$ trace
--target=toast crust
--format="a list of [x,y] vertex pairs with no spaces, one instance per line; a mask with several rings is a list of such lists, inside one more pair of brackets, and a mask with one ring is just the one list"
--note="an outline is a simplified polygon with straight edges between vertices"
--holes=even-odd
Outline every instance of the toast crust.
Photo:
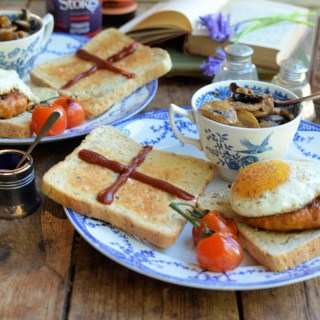
[[27,111],[8,119],[0,119],[0,137],[7,138],[26,138],[31,137],[33,133],[30,125],[31,121],[32,113],[28,111]]
[[[172,245],[179,235],[185,223],[185,219],[169,207],[170,202],[180,200],[175,196],[136,180],[129,178],[116,194],[113,202],[109,205],[100,203],[96,199],[99,192],[109,186],[117,179],[118,174],[106,168],[91,164],[81,160],[78,156],[78,152],[82,149],[87,149],[97,152],[111,160],[114,160],[126,165],[137,155],[141,148],[140,144],[111,126],[103,126],[93,130],[85,139],[77,149],[67,156],[65,160],[52,167],[43,177],[42,188],[43,193],[60,204],[84,215],[105,221],[158,247],[164,248]],[[161,150],[153,149],[137,170],[142,173],[168,182],[198,197],[204,190],[215,174],[215,168],[208,162],[201,159],[175,154]]]

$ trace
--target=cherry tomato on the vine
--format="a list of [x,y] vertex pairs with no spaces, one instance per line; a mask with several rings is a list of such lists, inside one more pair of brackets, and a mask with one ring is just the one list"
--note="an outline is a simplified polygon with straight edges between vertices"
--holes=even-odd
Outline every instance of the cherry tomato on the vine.
[[211,231],[217,231],[233,233],[235,235],[237,235],[237,229],[235,224],[233,220],[224,218],[220,212],[216,210],[212,210],[204,215],[202,219],[201,227],[193,226],[192,231],[192,235],[194,244],[197,245],[200,240],[208,236],[208,234],[206,234],[206,226]]
[[67,129],[72,128],[78,126],[84,122],[85,118],[85,111],[81,103],[81,102],[74,98],[63,96],[55,100],[55,103],[61,105],[64,109],[66,111],[67,117]]
[[48,104],[40,104],[35,107],[32,113],[31,123],[31,127],[34,133],[38,134],[49,116],[55,111],[57,111],[60,113],[60,117],[51,128],[47,133],[46,136],[54,136],[62,134],[65,130],[67,126],[67,118],[65,110],[61,106],[54,103]]
[[[192,233],[194,244],[195,242],[196,259],[201,267],[207,270],[215,272],[224,272],[236,268],[241,262],[243,258],[243,248],[241,245],[237,236],[237,229],[235,221],[225,217],[218,210],[203,211],[189,204],[171,202],[169,206],[180,214],[185,218],[193,225]],[[182,205],[191,206],[194,211],[185,212],[179,207]]]
[[196,247],[196,259],[200,266],[205,269],[210,271],[217,272],[224,272],[236,268],[241,262],[243,258],[243,249],[238,240],[236,236],[230,233],[220,232],[216,232],[210,236],[205,238],[200,241]]

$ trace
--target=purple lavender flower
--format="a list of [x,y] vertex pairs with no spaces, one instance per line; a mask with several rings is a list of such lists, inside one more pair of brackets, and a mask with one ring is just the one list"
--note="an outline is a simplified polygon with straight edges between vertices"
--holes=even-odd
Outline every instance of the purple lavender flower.
[[225,52],[220,46],[216,51],[216,57],[210,56],[205,62],[200,65],[200,68],[204,69],[204,70],[203,74],[211,77],[215,75],[226,56]]
[[209,35],[209,37],[213,40],[221,42],[225,41],[231,38],[231,36],[235,34],[238,30],[240,24],[239,23],[234,26],[231,26],[230,21],[230,14],[229,14],[225,16],[220,12],[217,14],[210,14],[200,17],[199,18],[199,24],[207,28]]

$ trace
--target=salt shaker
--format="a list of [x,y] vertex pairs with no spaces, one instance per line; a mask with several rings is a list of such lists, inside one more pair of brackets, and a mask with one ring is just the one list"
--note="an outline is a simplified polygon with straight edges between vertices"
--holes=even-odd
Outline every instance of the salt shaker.
[[[280,63],[280,69],[278,74],[273,77],[272,82],[273,83],[288,89],[294,93],[299,97],[306,96],[311,94],[311,87],[307,77],[308,68],[307,67],[302,60],[292,58],[284,60]],[[311,121],[315,119],[316,115],[313,101],[306,101],[302,102],[303,108],[303,119]]]
[[213,82],[228,80],[235,80],[239,79],[244,80],[258,80],[256,66],[252,63],[251,58],[254,52],[254,51],[251,47],[244,45],[236,44],[232,44],[225,47],[224,50],[226,54],[226,59],[222,63],[219,68],[213,80]]

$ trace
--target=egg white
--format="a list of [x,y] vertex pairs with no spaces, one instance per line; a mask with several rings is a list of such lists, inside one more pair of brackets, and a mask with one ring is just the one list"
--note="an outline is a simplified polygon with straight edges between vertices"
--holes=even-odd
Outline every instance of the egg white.
[[272,190],[264,191],[260,195],[249,198],[244,197],[236,193],[231,186],[230,202],[232,209],[240,215],[248,217],[253,217],[268,216],[281,213],[290,212],[301,208],[307,205],[316,197],[320,195],[320,166],[312,165],[310,162],[296,161],[286,161],[290,167],[290,171],[288,179],[283,184],[279,185]]

